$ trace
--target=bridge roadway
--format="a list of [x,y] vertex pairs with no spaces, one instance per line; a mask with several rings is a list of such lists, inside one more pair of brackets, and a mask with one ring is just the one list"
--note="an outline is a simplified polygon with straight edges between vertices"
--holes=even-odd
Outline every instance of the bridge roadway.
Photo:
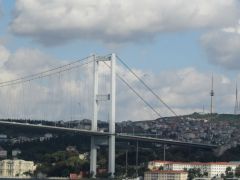
[[[206,149],[214,149],[218,147],[215,145],[209,144],[195,143],[189,142],[185,142],[174,140],[168,139],[164,139],[149,137],[139,136],[126,134],[120,133],[115,133],[115,137],[118,139],[129,140],[146,142],[157,143],[170,145],[185,146],[201,148]],[[69,132],[73,132],[89,136],[107,136],[111,135],[110,133],[106,132],[94,131],[82,129],[72,128],[63,127],[53,126],[43,125],[37,124],[22,123],[10,121],[6,121],[0,120],[0,124],[11,126],[16,126],[29,127],[43,129],[47,129],[52,130]]]

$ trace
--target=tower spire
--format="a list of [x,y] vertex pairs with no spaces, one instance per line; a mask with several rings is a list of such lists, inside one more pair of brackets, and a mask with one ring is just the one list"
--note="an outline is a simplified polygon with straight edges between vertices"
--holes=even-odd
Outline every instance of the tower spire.
[[213,85],[213,73],[212,75],[211,88],[210,94],[211,98],[210,112],[212,115],[213,111],[213,98],[214,94]]

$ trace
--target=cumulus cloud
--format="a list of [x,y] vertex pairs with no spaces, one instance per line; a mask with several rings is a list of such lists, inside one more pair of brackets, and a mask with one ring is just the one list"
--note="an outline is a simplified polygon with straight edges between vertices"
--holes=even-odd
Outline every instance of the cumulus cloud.
[[8,60],[10,53],[4,46],[0,45],[0,66],[1,66]]
[[[73,79],[73,74],[57,73],[53,76],[49,76],[44,78],[36,78],[42,75],[37,76],[34,81],[27,81],[9,86],[3,86],[3,82],[14,79],[18,79],[27,75],[34,74],[56,67],[64,63],[36,49],[19,49],[14,52],[9,51],[3,46],[0,47],[0,57],[4,57],[0,67],[1,74],[0,79],[0,95],[3,101],[0,104],[1,109],[0,114],[2,118],[10,118],[33,119],[70,120],[70,107],[72,107],[72,103],[73,97],[80,97],[76,94],[84,90],[80,89],[85,85],[82,85],[79,79]],[[87,103],[86,94],[84,94],[81,99],[76,100],[78,103],[82,101]],[[77,102],[74,107],[79,109]],[[76,71],[75,73],[77,78]]]
[[[159,74],[137,70],[135,70],[153,89],[175,112],[180,115],[185,114],[196,112],[202,112],[203,105],[205,108],[205,112],[209,112],[210,108],[210,99],[211,77],[211,73],[201,72],[193,68],[185,68],[175,71],[164,71]],[[120,91],[118,95],[119,103],[124,105],[119,107],[118,112],[121,117],[125,117],[122,119],[127,119],[127,115],[131,114],[132,119],[138,119],[140,117],[143,119],[152,119],[157,117],[155,113],[152,111],[139,99],[128,88],[124,89],[125,85],[119,85]],[[234,84],[229,78],[224,75],[220,74],[216,74],[214,77],[214,87],[215,91],[214,108],[217,112],[226,113],[232,113],[233,109],[234,99]],[[150,93],[142,86],[129,74],[124,71],[121,72],[125,74],[124,77],[133,84],[140,94],[152,104],[162,116],[172,116],[173,114]],[[231,93],[228,91],[232,89]],[[128,105],[128,108],[125,106]]]
[[20,75],[29,74],[31,74],[42,71],[43,70],[49,69],[49,68],[54,66],[57,63],[55,59],[54,58],[47,55],[36,49],[22,48],[24,49],[19,49],[15,52],[8,55],[8,59],[7,60],[4,64],[4,68],[5,68],[9,71],[11,71]]
[[235,70],[240,68],[240,50],[239,52],[240,46],[240,32],[239,34],[237,27],[235,30],[231,28],[225,28],[227,29],[216,31],[210,32],[202,36],[201,41],[202,44],[208,56],[209,61],[214,65],[218,65],[224,68],[229,69],[235,69]]
[[166,32],[186,30],[197,28],[219,28],[231,26],[237,22],[239,15],[239,0],[233,0],[181,0],[177,1],[173,0],[164,1],[154,0],[134,0],[130,1],[126,0],[117,1],[105,0],[84,0],[80,1],[70,0],[35,1],[27,0],[20,0],[16,2],[15,16],[11,24],[11,30],[14,34],[29,37],[41,43],[49,45],[58,44],[78,39],[91,39],[109,43],[129,42],[143,40],[148,40],[153,38],[162,32]]
[[[0,96],[1,100],[0,107],[0,114],[2,118],[11,118],[61,120],[71,120],[87,118],[92,119],[92,81],[93,67],[91,62],[90,64],[50,76],[8,87],[0,87]],[[171,107],[180,115],[196,112],[201,112],[204,104],[206,111],[209,109],[209,91],[211,84],[211,74],[199,71],[194,68],[190,67],[174,71],[164,71],[160,73],[147,72],[139,69],[133,69],[137,74],[152,87],[155,92]],[[1,74],[0,81],[4,81],[17,78],[21,75],[26,75],[30,73],[36,73],[61,64],[62,62],[36,49],[20,49],[15,52],[11,52],[3,46],[0,47],[0,57],[4,57],[0,67]],[[117,121],[130,120],[145,120],[157,118],[156,114],[148,107],[122,82],[118,78],[117,83]],[[214,75],[215,99],[215,103],[217,112],[231,113],[233,108],[234,100],[234,89],[235,84],[228,77],[221,74]],[[145,88],[137,80],[134,76],[121,66],[117,66],[117,71],[129,84],[163,116],[172,116],[168,109],[163,105]],[[110,86],[109,81],[109,68],[101,63],[100,70],[100,79],[99,94],[104,94],[109,93]],[[109,109],[109,102],[101,102],[99,119],[107,121],[109,117],[108,111]],[[232,92],[228,91],[232,88]]]

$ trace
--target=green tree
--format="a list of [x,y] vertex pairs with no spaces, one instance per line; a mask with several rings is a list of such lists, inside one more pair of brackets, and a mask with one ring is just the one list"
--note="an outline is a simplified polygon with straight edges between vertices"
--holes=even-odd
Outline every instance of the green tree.
[[164,168],[165,167],[161,166],[160,165],[159,170],[164,170]]
[[208,172],[204,172],[203,175],[204,177],[208,177]]
[[225,176],[226,175],[222,173],[220,177],[223,179]]
[[51,154],[46,154],[43,158],[47,160],[43,163],[39,165],[38,164],[35,174],[36,174],[40,172],[48,175],[49,176],[65,176],[63,177],[69,176],[69,173],[79,173],[80,171],[84,171],[88,170],[89,162],[86,160],[80,160],[77,153],[61,151],[56,152]]
[[202,174],[200,169],[198,168],[192,168],[188,170],[188,179],[191,180],[197,177],[203,177],[203,174]]
[[235,176],[240,177],[240,166],[237,166],[235,170]]
[[231,167],[227,167],[225,172],[226,178],[233,178],[233,175],[234,177],[233,171]]
[[29,171],[27,171],[23,173],[25,176],[29,176],[32,177],[33,176],[33,172]]

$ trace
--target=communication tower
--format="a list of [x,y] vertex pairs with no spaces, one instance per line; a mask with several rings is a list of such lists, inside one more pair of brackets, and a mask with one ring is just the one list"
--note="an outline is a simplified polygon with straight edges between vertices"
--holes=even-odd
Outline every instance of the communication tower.
[[214,95],[213,84],[213,76],[212,74],[211,88],[210,95],[211,99],[210,112],[212,115],[213,111],[213,99]]

